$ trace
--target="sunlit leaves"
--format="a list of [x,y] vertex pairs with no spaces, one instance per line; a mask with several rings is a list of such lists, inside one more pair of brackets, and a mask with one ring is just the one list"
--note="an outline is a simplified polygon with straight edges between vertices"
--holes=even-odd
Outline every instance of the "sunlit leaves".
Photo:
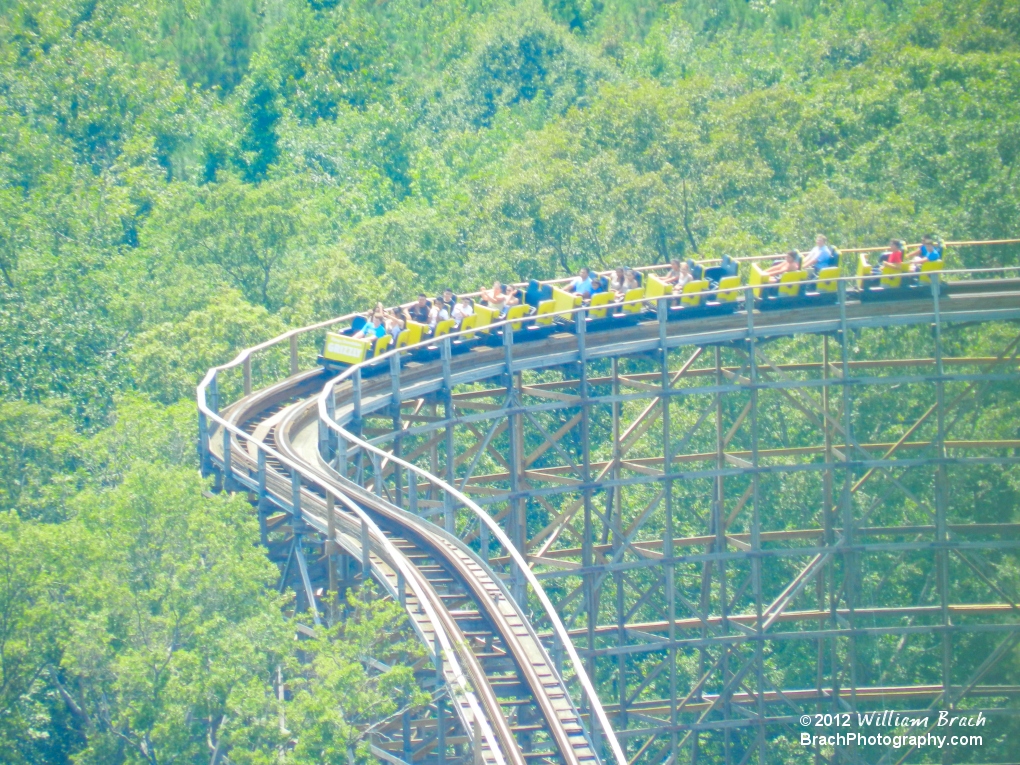
[[[178,322],[160,324],[140,334],[130,352],[134,379],[139,388],[166,405],[185,397],[191,397],[200,379],[211,366],[228,361],[232,353],[272,337],[282,331],[282,325],[264,309],[256,308],[243,302],[235,292],[226,292],[205,309],[193,312]],[[271,367],[265,371],[271,375],[274,370],[283,366],[279,357],[268,361]]]

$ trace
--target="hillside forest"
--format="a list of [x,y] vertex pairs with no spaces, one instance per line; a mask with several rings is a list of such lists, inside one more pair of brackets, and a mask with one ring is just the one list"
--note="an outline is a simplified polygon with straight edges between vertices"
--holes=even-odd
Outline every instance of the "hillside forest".
[[[296,646],[287,593],[275,593],[276,570],[258,546],[258,526],[244,498],[213,495],[197,471],[195,386],[208,368],[290,327],[444,288],[474,290],[495,279],[551,278],[586,265],[601,268],[809,247],[819,231],[840,247],[874,245],[931,231],[949,240],[1010,237],[1020,234],[1020,4],[1002,0],[349,0],[0,0],[0,761],[14,765],[350,763],[368,760],[363,726],[423,701],[406,665],[421,653],[394,605],[367,590],[350,604],[351,619]],[[951,253],[959,266],[1015,264],[1015,250],[984,248]],[[390,671],[368,675],[365,655],[387,661]],[[277,694],[280,672],[290,679],[286,699]]]

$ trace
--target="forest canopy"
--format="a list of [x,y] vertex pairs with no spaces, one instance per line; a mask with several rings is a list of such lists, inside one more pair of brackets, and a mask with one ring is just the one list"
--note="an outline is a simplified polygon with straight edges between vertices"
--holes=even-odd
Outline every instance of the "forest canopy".
[[[522,0],[351,0],[0,0],[0,761],[15,763],[209,762],[221,737],[236,763],[342,762],[367,756],[342,722],[322,713],[327,695],[359,683],[358,658],[321,634],[310,645],[303,690],[285,703],[274,696],[274,668],[294,664],[293,626],[283,615],[253,519],[240,498],[209,497],[196,469],[193,388],[207,368],[284,329],[439,288],[474,289],[493,279],[547,278],[588,265],[643,264],[690,256],[747,255],[809,246],[819,231],[840,247],[881,244],[891,237],[1000,238],[1018,234],[1020,124],[1020,6],[1007,0]],[[397,611],[366,599],[350,627],[350,651],[403,631]],[[413,703],[416,692],[399,672],[382,685],[391,704]],[[991,249],[958,254],[966,265],[1002,265],[1012,255]],[[288,747],[277,722],[281,704],[301,745]],[[320,668],[332,662],[352,669],[344,679]],[[401,657],[414,649],[392,640]]]

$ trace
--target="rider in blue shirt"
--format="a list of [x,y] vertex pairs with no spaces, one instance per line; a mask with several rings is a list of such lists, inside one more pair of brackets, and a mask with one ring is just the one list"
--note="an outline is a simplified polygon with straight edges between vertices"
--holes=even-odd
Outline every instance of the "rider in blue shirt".
[[593,293],[593,286],[590,271],[587,267],[581,267],[578,275],[570,282],[565,291],[588,297]]
[[802,267],[806,269],[810,269],[817,273],[822,269],[834,266],[838,263],[836,255],[832,248],[827,243],[827,238],[823,235],[816,235],[816,246],[804,257]]
[[927,234],[922,237],[921,244],[918,248],[906,256],[912,270],[919,270],[921,262],[934,262],[942,259],[942,247],[935,243],[934,235]]

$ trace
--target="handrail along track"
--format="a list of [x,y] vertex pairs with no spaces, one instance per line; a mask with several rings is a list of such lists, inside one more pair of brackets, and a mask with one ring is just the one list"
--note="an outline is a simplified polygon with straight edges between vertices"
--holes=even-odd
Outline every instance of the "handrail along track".
[[[473,746],[480,746],[484,761],[521,763],[538,758],[580,765],[598,762],[595,746],[584,731],[580,716],[533,629],[500,582],[456,540],[443,535],[350,484],[340,483],[300,458],[285,442],[274,449],[239,427],[282,399],[286,401],[317,377],[317,373],[299,375],[253,396],[249,406],[236,406],[222,416],[208,406],[205,393],[223,366],[209,371],[198,390],[198,403],[204,421],[203,442],[209,459],[230,466],[229,479],[261,496],[271,495],[296,518],[325,533],[330,525],[325,517],[331,505],[340,524],[335,540],[356,555],[364,555],[363,537],[369,536],[381,559],[373,558],[365,564],[412,612],[416,601],[425,610],[425,626],[415,625],[424,642],[438,645],[429,654],[444,671],[448,682],[457,692],[459,714]],[[527,682],[510,684],[509,693],[520,695],[525,685],[545,724],[523,724],[516,726],[530,752],[524,753],[485,673],[437,591],[408,554],[423,543],[467,584],[479,601],[487,606],[484,617]],[[534,734],[548,734],[556,749],[534,751]],[[223,444],[217,449],[208,421],[218,425]],[[362,528],[355,529],[338,507],[344,507],[356,517]],[[396,582],[386,574],[385,563],[396,569]],[[409,598],[398,591],[403,582],[413,591]],[[378,513],[391,531],[381,529],[374,514]],[[603,736],[613,746],[612,730],[607,726]],[[244,353],[230,367],[247,361],[250,352]],[[274,470],[266,461],[274,461],[282,470]]]
[[[335,541],[356,555],[364,553],[366,535],[372,548],[364,563],[397,597],[423,613],[424,619],[414,624],[446,676],[469,737],[487,762],[525,762],[525,753],[500,712],[500,705],[476,656],[457,642],[466,636],[450,613],[442,594],[422,569],[429,567],[456,574],[469,593],[460,602],[474,600],[509,651],[525,675],[532,669],[530,685],[558,752],[539,755],[562,758],[566,763],[597,759],[598,744],[585,736],[578,717],[565,726],[549,697],[565,686],[557,675],[538,677],[534,669],[551,670],[553,664],[540,654],[530,663],[517,633],[530,633],[531,644],[544,652],[523,611],[524,603],[514,605],[500,579],[464,546],[432,524],[403,512],[382,498],[378,478],[373,493],[339,475],[324,459],[311,460],[285,436],[274,449],[240,427],[259,416],[261,405],[276,398],[288,399],[303,385],[312,390],[322,381],[315,373],[297,375],[250,398],[251,406],[236,406],[221,415],[217,410],[217,374],[242,365],[245,375],[245,395],[251,394],[251,355],[289,338],[291,345],[291,373],[297,373],[295,340],[299,335],[349,320],[351,314],[286,334],[241,353],[232,362],[210,370],[197,389],[203,457],[224,466],[228,479],[263,496],[272,495],[275,503],[322,532],[332,527],[327,514],[334,509]],[[352,447],[404,471],[417,489],[419,479],[474,516],[474,522],[504,548],[517,573],[531,587],[563,650],[567,653],[601,738],[618,763],[627,761],[566,630],[530,567],[499,525],[463,493],[420,468],[378,448],[343,428],[333,416],[331,403],[336,386],[361,374],[357,367],[328,382],[314,403],[299,402],[276,424],[276,434],[286,433],[304,419],[314,415],[327,432],[338,436],[346,451]],[[407,348],[389,352],[362,365],[388,363]],[[418,566],[410,555],[425,548],[429,556]],[[858,277],[840,279],[840,303],[845,306],[845,285]],[[447,346],[460,332],[442,339]],[[217,428],[223,445],[213,443]],[[507,336],[512,344],[513,330],[506,324]],[[570,312],[583,317],[584,308]],[[212,407],[205,391],[212,390]],[[267,467],[267,460],[280,468]]]
[[[233,441],[254,447],[258,456],[255,461],[256,479],[251,477],[252,461],[245,453],[235,457],[228,445],[224,464],[230,464],[233,480],[259,495],[275,494],[280,505],[291,512],[297,521],[307,523],[323,534],[332,526],[324,514],[334,509],[334,522],[340,522],[334,540],[362,559],[364,570],[372,569],[376,578],[416,615],[423,617],[412,621],[439,672],[443,673],[472,744],[479,747],[485,762],[506,763],[504,752],[515,752],[507,743],[513,740],[490,708],[483,711],[473,690],[480,678],[469,658],[467,667],[462,666],[466,657],[450,626],[444,607],[405,555],[360,505],[328,482],[317,481],[307,468],[279,451],[254,438],[231,421],[213,412],[205,401],[204,390],[216,370],[211,370],[199,390],[199,408],[208,418],[219,425],[226,445]],[[265,459],[271,459],[290,472],[290,477],[267,468]],[[325,495],[327,501],[320,503],[312,488]],[[401,594],[397,589],[406,586],[410,594]],[[511,757],[510,762],[521,763],[520,758]],[[285,381],[284,387],[292,387],[293,381]],[[336,511],[337,506],[345,508],[346,512]]]

